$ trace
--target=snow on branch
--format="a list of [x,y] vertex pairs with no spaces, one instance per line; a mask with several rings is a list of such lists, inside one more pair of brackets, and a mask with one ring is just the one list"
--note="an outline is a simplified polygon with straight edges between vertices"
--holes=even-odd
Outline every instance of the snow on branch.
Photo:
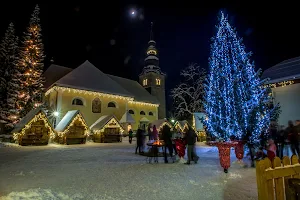
[[191,64],[186,68],[181,71],[180,74],[183,78],[181,83],[171,90],[171,97],[173,98],[173,102],[175,110],[175,117],[180,117],[184,116],[191,115],[195,112],[202,112],[203,108],[204,82],[206,78],[206,70],[195,64]]

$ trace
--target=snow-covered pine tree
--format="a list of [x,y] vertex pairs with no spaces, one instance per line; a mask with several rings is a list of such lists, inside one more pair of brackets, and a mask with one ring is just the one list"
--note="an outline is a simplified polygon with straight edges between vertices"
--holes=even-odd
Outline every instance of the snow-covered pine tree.
[[272,99],[269,93],[270,89],[264,87],[265,80],[261,81],[259,77],[259,71],[255,73],[254,64],[250,62],[250,53],[246,53],[242,40],[238,38],[236,33],[229,23],[223,12],[221,12],[219,22],[217,26],[217,33],[213,40],[211,47],[211,55],[209,61],[209,68],[210,73],[208,77],[208,83],[206,86],[206,94],[204,106],[208,118],[205,122],[209,132],[227,141],[232,134],[240,138],[245,138],[251,142],[256,141],[259,135],[267,130],[269,126],[272,114],[276,109],[276,107],[271,109],[268,105]]
[[25,97],[24,95],[25,104],[21,114],[21,117],[26,115],[29,111],[36,107],[40,106],[42,102],[43,88],[44,79],[42,75],[44,66],[43,62],[44,56],[42,39],[41,30],[40,20],[39,16],[40,10],[37,4],[30,19],[29,25],[25,33],[24,40],[22,43],[22,47],[20,53],[20,68],[22,68],[22,72],[24,76],[23,80],[24,84],[24,91]]
[[10,23],[8,28],[2,41],[0,45],[0,69],[1,67],[0,74],[1,81],[0,108],[0,116],[1,122],[5,124],[9,127],[12,127],[14,123],[18,120],[18,109],[16,105],[17,100],[18,96],[21,74],[19,73],[17,63],[18,65],[18,38],[15,34],[14,23]]

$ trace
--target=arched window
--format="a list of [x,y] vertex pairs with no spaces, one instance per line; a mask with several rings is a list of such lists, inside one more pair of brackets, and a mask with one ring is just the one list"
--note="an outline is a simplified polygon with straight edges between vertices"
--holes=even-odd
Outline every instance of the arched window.
[[108,105],[108,107],[116,108],[116,103],[113,102],[109,102]]
[[156,78],[156,85],[161,85],[161,80],[158,78]]
[[99,98],[95,98],[92,102],[92,112],[95,113],[101,113],[101,102]]
[[72,105],[84,105],[83,102],[84,101],[78,98],[75,98],[74,100],[73,98]]
[[153,116],[153,112],[149,112],[149,116]]
[[146,112],[142,111],[141,110],[140,115],[145,115],[145,113]]
[[130,113],[128,114],[134,114],[134,111],[132,110],[127,111]]

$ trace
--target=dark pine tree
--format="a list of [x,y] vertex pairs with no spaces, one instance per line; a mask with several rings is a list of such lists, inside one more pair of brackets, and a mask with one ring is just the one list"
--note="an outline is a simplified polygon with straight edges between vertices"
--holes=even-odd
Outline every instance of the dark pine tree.
[[20,84],[21,74],[18,69],[18,38],[15,34],[15,29],[13,23],[10,23],[8,28],[2,41],[0,45],[0,77],[1,81],[0,108],[0,114],[1,122],[5,124],[8,129],[11,129],[15,123],[19,120],[19,111],[20,109],[17,104],[20,88]]
[[250,53],[246,53],[242,40],[238,38],[235,31],[229,23],[227,18],[221,11],[216,35],[211,46],[211,55],[209,61],[209,65],[210,73],[208,77],[208,83],[206,86],[206,94],[204,107],[208,117],[205,122],[209,133],[211,133],[220,138],[227,140],[233,135],[239,138],[243,138],[252,143],[258,141],[259,135],[267,131],[271,118],[276,111],[277,107],[271,109],[268,105],[271,101],[270,88],[265,83],[266,80],[260,80],[259,75],[260,71],[256,72],[254,68],[254,64],[250,60]]

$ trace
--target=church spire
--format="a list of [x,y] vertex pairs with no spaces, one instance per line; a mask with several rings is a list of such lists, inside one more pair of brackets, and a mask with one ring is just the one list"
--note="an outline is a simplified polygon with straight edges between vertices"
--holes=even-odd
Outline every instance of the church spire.
[[150,36],[150,41],[153,40],[153,22],[151,22]]

